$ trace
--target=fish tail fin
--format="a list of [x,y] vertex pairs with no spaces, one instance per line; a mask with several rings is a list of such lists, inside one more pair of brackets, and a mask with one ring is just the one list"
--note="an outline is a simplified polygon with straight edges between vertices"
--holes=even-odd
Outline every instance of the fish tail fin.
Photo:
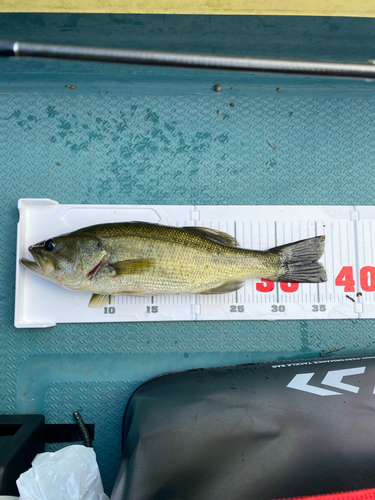
[[327,274],[322,264],[318,262],[319,258],[323,255],[325,243],[325,235],[315,237],[280,246],[271,249],[270,252],[278,254],[280,261],[280,267],[278,277],[275,281],[282,282],[311,283],[319,283],[327,281]]

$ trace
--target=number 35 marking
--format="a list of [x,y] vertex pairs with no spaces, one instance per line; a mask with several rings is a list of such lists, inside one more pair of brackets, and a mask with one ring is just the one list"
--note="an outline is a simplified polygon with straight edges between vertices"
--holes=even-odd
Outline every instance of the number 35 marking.
[[312,307],[312,311],[315,312],[321,311],[322,312],[326,311],[326,305],[313,305]]

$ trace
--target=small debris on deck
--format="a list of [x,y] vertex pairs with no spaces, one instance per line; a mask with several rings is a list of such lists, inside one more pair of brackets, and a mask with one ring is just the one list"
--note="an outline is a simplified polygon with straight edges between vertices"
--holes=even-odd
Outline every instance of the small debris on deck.
[[346,349],[346,346],[339,348],[332,348],[326,344],[325,344],[328,350],[325,354],[323,349],[322,353],[318,353],[320,354],[320,357],[322,357],[326,356],[330,354],[333,354],[344,349]]
[[269,145],[277,154],[277,150],[276,145],[274,146],[273,147],[267,139],[268,146]]

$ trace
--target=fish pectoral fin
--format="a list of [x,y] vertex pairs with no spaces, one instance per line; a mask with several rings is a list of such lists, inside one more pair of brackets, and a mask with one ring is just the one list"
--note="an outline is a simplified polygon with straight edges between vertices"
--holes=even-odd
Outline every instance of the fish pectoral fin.
[[113,270],[113,276],[116,277],[132,274],[141,274],[145,273],[153,268],[156,262],[152,259],[148,259],[144,258],[145,259],[136,259],[121,261],[108,265],[109,268]]
[[224,232],[223,232],[209,228],[203,227],[186,227],[183,229],[188,229],[191,233],[198,232],[204,235],[208,239],[213,242],[228,246],[236,247],[240,246],[239,242],[232,236]]
[[95,308],[100,308],[105,306],[109,304],[110,302],[110,295],[94,294],[93,294],[89,302],[88,307]]
[[244,281],[229,281],[219,286],[199,293],[202,294],[206,295],[211,294],[220,294],[233,292],[239,289],[244,285]]

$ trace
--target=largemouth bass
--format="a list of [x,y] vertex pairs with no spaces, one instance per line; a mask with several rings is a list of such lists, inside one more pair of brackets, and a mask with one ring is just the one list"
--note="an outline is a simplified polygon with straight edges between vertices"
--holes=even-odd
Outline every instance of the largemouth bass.
[[102,224],[88,227],[43,241],[28,248],[36,262],[21,258],[20,262],[33,272],[70,290],[89,292],[93,293],[88,307],[102,307],[109,303],[109,296],[119,294],[142,296],[188,293],[197,294],[229,293],[241,288],[246,278],[264,278],[281,282],[318,283],[328,280],[324,268],[318,261],[324,250],[324,235],[276,247],[266,251],[256,251],[240,248],[235,238],[223,232],[203,227],[186,227],[180,228],[140,222]]

